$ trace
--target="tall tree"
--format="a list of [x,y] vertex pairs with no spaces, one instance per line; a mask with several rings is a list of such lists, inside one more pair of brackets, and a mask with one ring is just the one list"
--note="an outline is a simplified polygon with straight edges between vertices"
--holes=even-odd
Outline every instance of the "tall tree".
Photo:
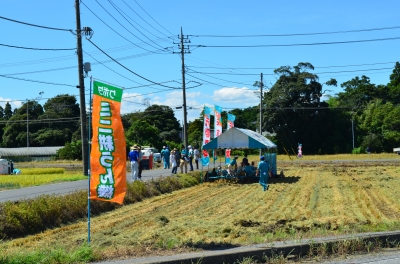
[[[332,142],[340,139],[335,138],[335,126],[336,118],[328,108],[328,103],[321,101],[321,97],[324,95],[323,86],[319,81],[318,76],[310,72],[314,69],[313,64],[306,62],[302,62],[292,68],[289,66],[283,66],[273,71],[278,75],[278,79],[271,89],[264,94],[263,130],[277,133],[275,137],[281,152],[284,146],[287,150],[296,149],[298,143],[302,143],[304,148],[305,153],[324,153],[341,152],[345,150],[338,148],[339,142]],[[332,79],[325,83],[327,85],[336,85],[336,80]]]
[[[29,146],[39,146],[38,142],[35,141],[35,137],[33,136],[38,130],[42,128],[43,124],[38,121],[38,117],[43,114],[43,108],[38,102],[34,101],[28,101],[19,108],[16,113],[12,115],[8,122],[4,131],[3,138],[3,144],[8,147],[23,147],[27,146],[27,138],[29,138]],[[29,137],[27,137],[27,129],[29,126]],[[6,107],[7,110],[7,104]]]
[[135,122],[134,122],[127,132],[126,133],[127,143],[131,145],[135,144],[144,145],[148,145],[153,146],[159,149],[163,146],[162,145],[159,135],[160,131],[155,127],[147,122],[148,121],[139,120]]
[[400,102],[400,63],[398,62],[396,62],[395,66],[391,75],[390,76],[390,81],[388,84],[388,88],[389,92],[388,93],[391,102],[395,104],[399,104]]
[[4,119],[7,120],[8,120],[12,117],[13,113],[12,108],[9,102],[7,102],[5,106],[4,113]]
[[35,141],[42,146],[63,146],[67,142],[71,142],[73,133],[80,129],[79,124],[80,109],[75,96],[65,94],[61,94],[48,100],[44,105],[44,113],[38,119],[45,123],[37,132],[32,135]]

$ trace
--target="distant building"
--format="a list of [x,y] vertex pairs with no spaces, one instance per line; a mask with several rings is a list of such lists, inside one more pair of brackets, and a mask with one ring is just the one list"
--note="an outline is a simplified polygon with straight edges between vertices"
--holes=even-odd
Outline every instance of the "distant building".
[[57,151],[65,146],[56,146],[54,147],[32,147],[26,148],[28,147],[18,148],[0,148],[0,158],[5,159],[10,159],[10,160],[22,162],[23,161],[39,161],[50,160],[55,156]]

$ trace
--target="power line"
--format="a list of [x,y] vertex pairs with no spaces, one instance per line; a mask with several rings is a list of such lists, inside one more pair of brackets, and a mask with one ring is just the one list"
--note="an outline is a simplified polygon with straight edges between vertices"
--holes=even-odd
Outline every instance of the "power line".
[[[337,71],[327,72],[316,72],[312,74],[321,74],[334,73],[353,72],[373,71],[378,70],[384,70],[393,69],[393,67],[387,67],[385,68],[378,68],[368,69],[350,70]],[[253,76],[260,75],[257,73],[234,73],[226,72],[228,73],[220,72],[195,72],[200,74],[219,75],[236,75],[240,76],[243,75],[248,75]],[[272,73],[274,74],[263,74],[266,75],[280,75],[278,74]]]
[[117,61],[105,52],[95,44],[89,39],[86,39],[105,55],[111,59],[119,65],[128,71],[132,73],[140,78],[141,78],[151,83],[168,88],[175,89],[182,89],[180,88],[169,86],[164,85],[160,83],[155,82],[144,77],[131,70],[122,64]]
[[[122,27],[132,35],[136,38],[143,42],[143,40],[134,34],[123,25],[106,9],[98,2],[100,1],[95,0],[106,13],[110,16]],[[165,50],[160,49],[149,44],[146,45],[152,46],[150,47],[163,51]],[[112,5],[117,11],[122,16],[127,20],[116,8]],[[134,28],[137,30],[143,35],[136,27]],[[127,22],[129,23],[133,26],[129,21]],[[147,39],[147,36],[146,37]]]
[[[129,21],[126,17],[127,17],[133,22],[139,26],[144,30],[154,36],[158,38],[159,37],[153,34],[136,22],[131,18],[124,12],[115,4],[110,0],[108,0],[108,1],[121,16],[133,27],[140,33],[149,40],[153,43],[160,47],[162,50],[163,48],[163,47],[156,43],[152,40],[149,38],[144,34],[137,28],[131,23]],[[121,14],[123,13],[124,15]]]
[[199,72],[191,70],[191,73],[196,73],[201,74],[205,76],[213,78],[219,80],[223,81],[228,82],[239,84],[247,86],[251,86],[248,84],[237,82],[231,81],[219,78],[212,76],[210,76],[206,74]]
[[61,51],[70,50],[74,50],[77,48],[65,48],[61,49],[49,48],[39,48],[25,47],[10,45],[4,44],[0,44],[0,46],[4,46],[6,47],[22,49],[33,50],[50,51]]
[[18,80],[30,82],[42,83],[43,84],[55,85],[64,86],[75,87],[77,86],[67,84],[55,83],[42,81],[27,79],[20,78],[3,75],[0,75],[0,77],[8,78]]
[[73,30],[69,29],[56,28],[52,27],[43,26],[29,23],[16,20],[8,18],[1,16],[0,15],[0,19],[8,20],[9,21],[26,25],[41,28],[53,30],[64,31],[68,31],[72,33],[73,33]]
[[158,32],[163,35],[169,38],[170,37],[160,31],[154,27],[144,19],[135,11],[133,10],[129,4],[128,4],[123,0],[122,0],[125,4],[125,6],[126,4],[131,11],[132,11],[140,18],[151,27]]
[[250,45],[187,45],[189,46],[207,48],[252,48],[273,47],[282,47],[303,46],[307,46],[324,45],[345,44],[355,43],[372,42],[383,41],[396,40],[400,39],[400,37],[395,37],[391,38],[371,39],[363,40],[341,41],[332,42],[328,42],[306,43],[284,44],[272,44]]
[[132,42],[128,39],[123,36],[115,30],[105,22],[94,12],[82,1],[81,0],[81,4],[82,4],[96,17],[104,24],[109,28],[115,33],[133,45],[141,49],[143,49],[149,52],[150,52],[158,54],[163,54],[155,51],[151,51]]
[[165,28],[152,17],[136,0],[134,0],[137,5],[146,13],[149,17],[161,27],[165,30],[172,35],[174,34],[172,33]]
[[349,33],[362,32],[377,31],[386,30],[399,29],[400,27],[400,26],[393,26],[391,27],[374,28],[366,29],[351,30],[339,31],[317,32],[311,33],[300,33],[278,34],[271,34],[249,35],[192,35],[190,36],[203,37],[210,37],[229,38],[237,38],[258,37],[283,37],[298,36],[317,35],[336,34]]
[[[247,70],[274,70],[280,67],[269,68],[271,67],[223,67],[203,66],[188,66],[191,68],[206,68],[215,69],[234,70],[244,69]],[[379,62],[375,63],[355,64],[342,65],[326,66],[317,66],[313,68],[337,68],[346,67],[365,66],[375,65],[386,64],[392,64],[397,62],[395,61],[393,62]]]

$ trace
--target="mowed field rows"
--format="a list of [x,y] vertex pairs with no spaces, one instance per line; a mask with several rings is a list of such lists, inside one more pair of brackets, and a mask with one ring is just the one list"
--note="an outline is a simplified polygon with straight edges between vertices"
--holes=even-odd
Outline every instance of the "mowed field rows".
[[[258,183],[248,183],[244,184],[224,181],[204,183],[194,187],[147,199],[91,219],[91,246],[103,259],[154,254],[156,250],[161,254],[191,250],[195,248],[211,248],[219,245],[224,246],[262,243],[286,239],[292,239],[368,231],[399,229],[400,205],[400,168],[394,163],[379,162],[358,164],[350,163],[343,164],[284,164],[285,178],[271,179],[269,191],[264,192]],[[12,254],[59,247],[71,251],[84,244],[87,238],[87,221],[58,228],[30,237],[1,242],[0,251]]]

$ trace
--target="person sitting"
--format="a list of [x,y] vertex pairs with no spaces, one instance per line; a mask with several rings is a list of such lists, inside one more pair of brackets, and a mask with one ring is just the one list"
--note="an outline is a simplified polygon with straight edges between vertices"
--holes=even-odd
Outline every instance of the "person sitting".
[[249,164],[248,160],[247,155],[244,155],[244,158],[242,160],[241,165],[243,168]]
[[233,171],[232,170],[234,166],[234,170],[237,170],[237,162],[238,156],[235,156],[233,160],[229,163],[228,168],[228,173],[230,173],[230,175]]
[[255,176],[255,171],[253,167],[248,163],[247,164],[244,169],[245,172],[247,177]]

